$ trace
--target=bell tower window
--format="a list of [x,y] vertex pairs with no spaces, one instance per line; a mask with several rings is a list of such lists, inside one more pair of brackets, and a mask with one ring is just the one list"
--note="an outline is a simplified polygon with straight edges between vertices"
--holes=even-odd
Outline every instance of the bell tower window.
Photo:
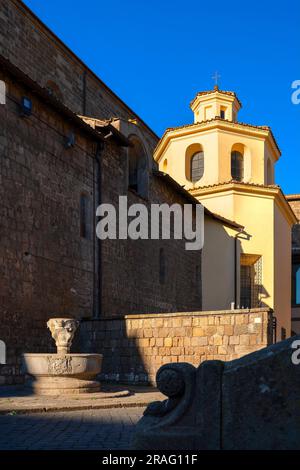
[[194,154],[191,159],[191,178],[190,178],[192,182],[196,182],[200,180],[202,177],[204,173],[204,153],[203,151],[199,151]]
[[220,112],[220,117],[221,119],[225,119],[226,117],[226,107],[222,106],[221,105]]
[[241,152],[235,150],[231,152],[231,175],[233,180],[238,181],[243,181],[244,177],[244,157]]

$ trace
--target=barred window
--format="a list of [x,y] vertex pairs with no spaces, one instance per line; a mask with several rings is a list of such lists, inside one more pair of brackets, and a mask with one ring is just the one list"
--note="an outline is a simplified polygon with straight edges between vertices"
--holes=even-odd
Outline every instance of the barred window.
[[292,307],[296,307],[300,306],[300,260],[297,256],[297,259],[293,259],[292,272]]
[[261,306],[262,280],[262,257],[255,255],[241,254],[240,279],[240,308],[257,308]]
[[202,177],[204,173],[204,153],[203,151],[199,151],[194,154],[191,159],[191,181],[194,182],[199,181]]

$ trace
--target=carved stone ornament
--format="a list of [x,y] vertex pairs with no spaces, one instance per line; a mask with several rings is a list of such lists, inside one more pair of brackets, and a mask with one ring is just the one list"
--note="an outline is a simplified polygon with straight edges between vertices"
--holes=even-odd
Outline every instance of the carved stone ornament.
[[72,373],[72,357],[68,357],[50,356],[48,358],[48,374],[53,375],[59,375],[68,374]]
[[51,332],[52,336],[55,341],[57,349],[57,354],[69,354],[70,350],[75,333],[79,325],[79,321],[75,319],[67,318],[52,318],[46,323]]
[[138,422],[132,445],[134,449],[143,450],[199,451],[204,450],[300,450],[300,335],[229,362],[215,361],[205,361],[197,368],[189,364],[173,363],[162,366],[157,373],[157,385],[159,390],[167,396],[167,400],[151,403],[147,408],[142,419]]

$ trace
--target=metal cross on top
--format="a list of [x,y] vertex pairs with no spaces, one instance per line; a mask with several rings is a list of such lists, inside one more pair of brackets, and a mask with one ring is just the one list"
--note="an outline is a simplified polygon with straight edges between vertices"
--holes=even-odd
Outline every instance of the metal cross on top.
[[212,80],[213,79],[215,83],[215,87],[219,88],[218,87],[218,82],[221,77],[221,75],[219,75],[217,71],[216,71],[214,75],[212,76]]

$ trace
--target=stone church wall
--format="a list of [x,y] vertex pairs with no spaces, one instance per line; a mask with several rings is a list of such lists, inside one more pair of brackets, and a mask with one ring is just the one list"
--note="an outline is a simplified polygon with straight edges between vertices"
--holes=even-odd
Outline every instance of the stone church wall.
[[[50,82],[57,88],[64,103],[75,113],[105,119],[109,119],[113,117],[119,117],[125,120],[137,118],[143,131],[144,145],[151,152],[159,139],[123,101],[119,98],[65,45],[19,0],[9,0],[0,2],[0,54],[2,54],[43,87]],[[101,32],[99,32],[99,43],[90,45],[99,49],[99,55],[105,54],[105,46],[101,41]],[[132,79],[136,79],[135,75]]]
[[[92,307],[93,263],[93,240],[80,239],[79,208],[81,192],[93,192],[93,165],[94,143],[78,130],[76,134],[76,145],[67,151],[64,146],[64,137],[70,130],[70,125],[56,112],[50,109],[29,91],[0,71],[0,79],[6,82],[6,104],[0,106],[0,227],[0,340],[5,342],[7,350],[7,364],[0,366],[1,379],[12,383],[19,374],[20,354],[25,351],[53,351],[53,344],[45,322],[53,315],[90,316]],[[26,118],[20,116],[20,101],[25,94],[33,99],[33,114]]]
[[[185,250],[185,240],[106,240],[101,243],[102,261],[102,302],[101,315],[108,316],[118,316],[131,313],[149,313],[193,310],[202,308],[201,275],[201,251],[191,251]],[[119,196],[124,195],[128,197],[128,206],[132,204],[145,204],[149,212],[152,203],[161,204],[165,203],[170,204],[177,203],[181,205],[189,203],[186,199],[153,174],[149,172],[149,193],[147,199],[141,197],[136,193],[128,189],[128,180],[127,176],[128,164],[126,153],[114,152],[113,148],[102,157],[102,203],[109,202],[118,207]],[[164,275],[160,276],[160,256],[164,256]]]
[[[10,383],[21,381],[20,356],[22,352],[54,352],[54,344],[46,327],[46,321],[53,316],[70,316],[89,319],[93,314],[94,282],[94,235],[87,239],[80,237],[80,196],[85,193],[93,202],[94,186],[95,143],[92,137],[79,130],[75,130],[76,139],[74,147],[66,149],[64,144],[66,136],[73,128],[65,118],[19,82],[15,81],[10,74],[1,70],[0,77],[6,84],[6,104],[0,106],[0,223],[1,227],[0,260],[0,340],[5,342],[7,349],[7,364],[0,366],[1,382]],[[163,312],[182,310],[201,309],[201,277],[196,278],[196,271],[201,272],[201,252],[185,251],[184,240],[131,241],[106,240],[101,245],[101,303],[100,314],[105,317],[118,316],[132,313]],[[143,201],[149,208],[150,202],[187,203],[185,198],[163,183],[161,179],[150,173],[149,196],[145,201],[132,191],[128,191],[128,168],[126,151],[111,141],[106,141],[101,157],[102,189],[102,200],[117,205],[119,194],[128,195],[129,204]],[[32,116],[21,117],[20,106],[22,95],[32,99]],[[164,249],[164,277],[160,277],[160,256]]]
[[205,360],[216,360],[229,361],[243,356],[273,343],[272,320],[273,316],[271,311],[264,309],[256,309],[248,310],[208,312],[175,313],[160,315],[128,315],[124,318],[111,320],[87,321],[82,323],[80,331],[81,346],[87,348],[86,352],[95,352],[104,354],[102,380],[136,383],[154,382],[156,373],[161,365],[172,362],[187,362],[197,366]]

